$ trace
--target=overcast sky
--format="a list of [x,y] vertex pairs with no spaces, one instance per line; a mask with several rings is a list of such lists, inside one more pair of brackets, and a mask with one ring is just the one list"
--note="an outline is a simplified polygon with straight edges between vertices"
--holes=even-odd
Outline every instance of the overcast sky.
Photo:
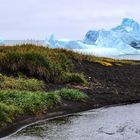
[[44,39],[52,33],[58,38],[82,39],[87,31],[91,29],[110,28],[117,25],[121,22],[122,18],[127,17],[132,18],[140,22],[140,0],[0,0],[0,36],[4,39],[28,39],[26,38],[33,39]]

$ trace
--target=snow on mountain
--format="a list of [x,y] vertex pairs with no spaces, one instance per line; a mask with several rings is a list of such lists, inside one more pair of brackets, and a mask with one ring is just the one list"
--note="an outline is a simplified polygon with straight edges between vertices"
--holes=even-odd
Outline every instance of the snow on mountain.
[[120,25],[116,27],[109,30],[101,30],[95,31],[97,30],[91,30],[87,32],[84,38],[84,40],[79,41],[75,40],[63,39],[55,40],[53,35],[51,35],[49,39],[45,42],[48,46],[53,48],[54,47],[62,48],[71,49],[75,51],[84,53],[88,54],[92,54],[100,56],[112,56],[126,54],[140,54],[140,45],[140,26],[137,22],[132,19],[125,18]]

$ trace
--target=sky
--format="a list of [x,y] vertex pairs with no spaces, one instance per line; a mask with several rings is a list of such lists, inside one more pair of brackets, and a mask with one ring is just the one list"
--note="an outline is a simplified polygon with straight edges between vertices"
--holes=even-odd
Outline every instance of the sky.
[[0,37],[4,39],[46,39],[49,35],[53,33],[57,39],[61,38],[78,39],[82,39],[88,30],[96,30],[104,28],[107,29],[111,28],[121,23],[122,19],[126,17],[128,18],[132,18],[140,23],[140,0],[0,0]]

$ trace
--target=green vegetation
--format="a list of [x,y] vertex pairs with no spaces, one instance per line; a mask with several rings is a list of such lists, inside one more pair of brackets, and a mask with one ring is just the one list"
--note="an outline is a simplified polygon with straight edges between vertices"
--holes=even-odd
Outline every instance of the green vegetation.
[[47,107],[50,107],[54,105],[54,104],[58,104],[61,103],[61,97],[57,94],[54,93],[56,92],[49,92],[51,93],[47,93],[46,98]]
[[19,116],[23,114],[36,115],[40,115],[44,112],[45,112],[50,108],[55,106],[56,105],[61,103],[62,101],[62,99],[73,101],[83,101],[87,96],[83,93],[78,90],[74,89],[67,89],[66,88],[52,92],[46,93],[48,92],[33,92],[27,91],[9,90],[1,90],[0,93],[0,124],[3,125],[7,123],[11,123],[13,121],[14,117]]
[[[0,47],[0,72],[4,74],[8,74],[10,75],[17,76],[19,72],[20,73],[27,76],[28,77],[33,77],[39,79],[44,80],[49,83],[57,83],[78,82],[79,84],[79,80],[74,80],[74,74],[70,74],[73,75],[71,78],[70,76],[66,73],[71,73],[72,70],[73,72],[73,66],[74,66],[73,62],[74,58],[70,57],[72,56],[67,55],[67,51],[63,50],[51,49],[37,46],[31,45],[20,45],[22,46],[7,47],[9,46]],[[64,78],[63,79],[64,74],[68,76]],[[78,76],[79,75],[75,75],[77,78]],[[71,79],[73,77],[73,80]]]
[[73,89],[63,88],[63,89],[56,91],[55,90],[55,94],[56,94],[60,95],[63,99],[73,101],[84,101],[87,97],[87,95],[86,95],[82,92],[77,89]]
[[67,72],[63,74],[62,77],[62,81],[65,83],[78,83],[84,85],[86,85],[88,83],[86,79],[85,78],[84,74],[80,73],[82,74],[77,73],[73,73]]
[[0,126],[1,128],[3,124],[4,125],[6,123],[11,123],[12,121],[12,120],[16,114],[17,110],[18,109],[14,106],[10,105],[9,106],[3,103],[0,103]]
[[46,99],[45,101],[46,94],[45,94],[42,92],[33,92],[25,91],[9,90],[1,90],[0,93],[0,102],[5,104],[8,105],[12,105],[16,107],[17,107],[19,112],[22,113],[36,114],[39,112],[37,111],[42,112],[42,110],[46,109]]
[[[123,61],[105,58],[101,58],[93,56],[88,55],[84,55],[67,50],[63,49],[51,49],[46,47],[32,45],[30,44],[25,44],[27,45],[13,46],[12,47],[6,46],[0,46],[0,72],[7,75],[7,74],[10,75],[17,76],[19,72],[20,73],[27,76],[27,77],[31,77],[39,79],[44,80],[48,83],[58,83],[77,82],[79,83],[81,81],[83,84],[83,80],[75,80],[77,76],[78,77],[82,77],[74,73],[75,62],[87,61],[90,62],[97,63],[104,66],[109,66],[116,65],[121,66],[125,64],[136,64],[132,61],[128,61],[124,60]],[[70,75],[71,72],[71,77]]]
[[13,52],[9,53],[5,53],[5,55],[1,58],[0,63],[2,73],[4,71],[5,71],[11,74],[16,75],[18,71],[19,72],[20,72],[29,76],[35,77],[47,80],[49,80],[50,73],[49,72],[51,68],[49,67],[51,67],[49,63],[44,57],[37,53],[31,52],[22,53],[16,52],[17,53]]
[[45,83],[42,81],[40,81],[36,79],[31,79],[16,77],[18,78],[8,77],[1,74],[0,75],[0,89],[16,89],[21,90],[36,91],[43,91],[45,88]]
[[126,64],[136,64],[132,61],[123,61],[111,59],[103,58],[99,58],[94,56],[84,55],[63,49],[51,49],[46,47],[31,45],[30,43],[25,45],[15,46],[9,47],[11,46],[0,46],[0,106],[0,127],[1,127],[9,123],[12,123],[15,118],[24,115],[35,115],[40,116],[49,109],[64,102],[65,100],[76,102],[80,101],[81,102],[85,101],[88,97],[84,93],[77,89],[71,89],[65,88],[58,90],[50,92],[45,92],[46,90],[45,85],[49,84],[53,84],[57,85],[58,84],[62,85],[71,83],[72,84],[76,84],[84,86],[88,84],[87,80],[84,74],[79,72],[76,68],[76,65],[81,65],[82,61],[87,61],[90,63],[96,63],[105,67],[110,67],[114,65],[122,66]]

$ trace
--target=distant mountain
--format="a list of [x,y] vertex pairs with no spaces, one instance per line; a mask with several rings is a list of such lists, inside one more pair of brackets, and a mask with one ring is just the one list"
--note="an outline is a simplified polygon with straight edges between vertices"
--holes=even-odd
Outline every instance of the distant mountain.
[[140,26],[137,22],[132,19],[125,18],[120,25],[116,27],[109,30],[91,30],[87,32],[83,40],[79,41],[75,40],[71,40],[65,39],[55,40],[53,35],[51,35],[51,37],[44,42],[51,47],[55,47],[71,49],[84,53],[93,54],[103,56],[117,55],[126,54],[139,54],[140,52],[139,48],[140,50]]

